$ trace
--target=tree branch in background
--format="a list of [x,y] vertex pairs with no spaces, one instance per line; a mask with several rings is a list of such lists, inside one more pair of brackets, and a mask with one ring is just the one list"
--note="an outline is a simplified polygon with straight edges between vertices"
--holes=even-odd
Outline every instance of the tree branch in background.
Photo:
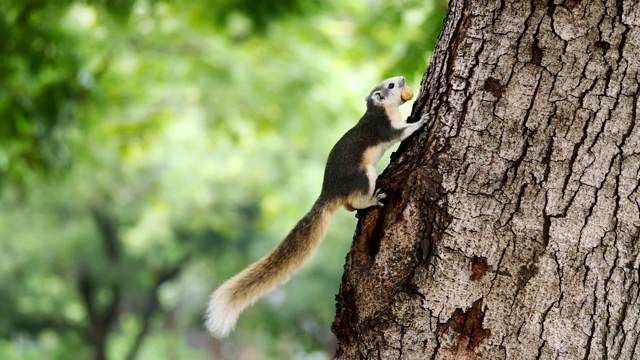
[[186,255],[176,266],[158,272],[155,279],[154,286],[149,291],[147,295],[147,301],[142,312],[142,326],[137,334],[126,358],[128,360],[134,360],[142,344],[143,339],[148,333],[152,315],[158,311],[160,307],[158,293],[162,284],[173,279],[178,276],[185,263],[186,263],[190,256]]
[[[77,287],[91,325],[90,338],[94,351],[94,359],[99,360],[106,359],[106,349],[108,334],[109,330],[117,320],[121,297],[121,289],[120,284],[116,282],[112,282],[109,287],[112,297],[103,310],[99,309],[96,303],[96,294],[100,287],[100,285],[93,274],[88,265],[80,265],[78,273],[78,280]],[[121,257],[121,244],[118,232],[117,225],[111,216],[101,208],[94,206],[91,210],[92,215],[100,236],[99,237],[104,246],[106,257],[113,268],[118,268]]]

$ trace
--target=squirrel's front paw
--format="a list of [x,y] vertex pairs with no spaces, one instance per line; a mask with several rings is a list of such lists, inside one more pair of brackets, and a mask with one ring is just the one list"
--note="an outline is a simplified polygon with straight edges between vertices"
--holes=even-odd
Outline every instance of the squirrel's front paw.
[[431,118],[431,114],[429,113],[425,113],[427,114],[423,114],[418,122],[422,125],[426,124]]
[[380,188],[378,188],[375,192],[372,198],[377,206],[383,206],[383,204],[381,201],[381,200],[386,198],[387,197],[386,193],[382,192]]

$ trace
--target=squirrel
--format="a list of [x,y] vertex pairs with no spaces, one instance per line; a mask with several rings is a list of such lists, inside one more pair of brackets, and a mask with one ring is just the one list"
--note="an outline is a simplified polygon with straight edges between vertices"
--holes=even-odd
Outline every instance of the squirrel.
[[324,237],[332,215],[341,205],[350,211],[376,206],[383,206],[381,200],[386,197],[386,193],[374,189],[377,176],[375,166],[386,150],[396,142],[404,140],[430,120],[429,114],[423,115],[420,120],[414,123],[407,123],[402,120],[399,107],[413,97],[413,93],[405,84],[405,77],[397,76],[385,80],[375,87],[365,98],[367,110],[356,125],[345,133],[330,151],[325,169],[321,193],[309,212],[300,220],[280,244],[260,259],[225,282],[211,295],[206,315],[206,326],[211,334],[216,337],[225,337],[232,331],[241,312],[250,306],[276,286],[287,281],[290,276],[312,253]]

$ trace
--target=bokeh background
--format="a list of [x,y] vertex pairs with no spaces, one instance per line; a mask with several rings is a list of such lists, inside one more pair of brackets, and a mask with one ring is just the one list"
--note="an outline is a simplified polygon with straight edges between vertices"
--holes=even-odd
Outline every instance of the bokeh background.
[[[342,269],[356,221],[354,214],[339,210],[320,249],[286,285],[278,288],[241,317],[236,331],[226,340],[211,339],[201,325],[207,297],[216,286],[274,247],[311,206],[320,191],[324,161],[334,142],[359,119],[365,108],[364,96],[383,78],[403,74],[411,87],[417,90],[446,12],[446,1],[314,0],[200,0],[184,1],[132,0],[0,0],[0,359],[328,359],[333,355],[335,340],[330,330]],[[410,103],[401,109],[405,117],[411,112]],[[380,172],[388,161],[386,155],[378,166]]]

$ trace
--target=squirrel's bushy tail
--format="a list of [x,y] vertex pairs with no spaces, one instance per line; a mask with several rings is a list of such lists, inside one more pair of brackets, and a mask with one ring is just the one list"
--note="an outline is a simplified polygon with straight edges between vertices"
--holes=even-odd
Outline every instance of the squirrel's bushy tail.
[[216,337],[224,337],[233,329],[241,312],[250,306],[276,286],[287,281],[290,276],[312,253],[324,237],[331,218],[339,204],[318,199],[311,209],[296,225],[280,244],[267,254],[221,285],[211,296],[208,306],[206,317],[206,325],[210,333]]

